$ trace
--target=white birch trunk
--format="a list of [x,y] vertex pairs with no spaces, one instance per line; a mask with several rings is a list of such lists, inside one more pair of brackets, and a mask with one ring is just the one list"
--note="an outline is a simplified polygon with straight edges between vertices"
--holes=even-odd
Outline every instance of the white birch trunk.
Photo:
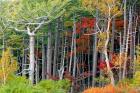
[[34,73],[35,59],[34,49],[35,43],[35,39],[34,35],[30,35],[29,37],[30,39],[29,43],[30,53],[30,59],[29,72],[29,78],[32,83],[34,83]]
[[126,38],[127,38],[126,41],[125,54],[125,61],[123,67],[123,74],[122,78],[125,79],[126,75],[126,71],[127,61],[127,56],[128,52],[127,54],[128,50],[128,46],[130,35],[129,37],[130,33],[131,23],[132,25],[131,21],[132,23],[132,12],[130,8],[129,15],[129,21],[128,30]]
[[105,60],[107,67],[108,74],[111,81],[111,84],[114,85],[115,85],[115,83],[113,73],[110,67],[109,61],[109,57],[107,53],[107,50],[110,37],[109,36],[109,31],[111,20],[109,17],[108,22],[108,26],[106,31],[107,35],[107,37],[104,48]]

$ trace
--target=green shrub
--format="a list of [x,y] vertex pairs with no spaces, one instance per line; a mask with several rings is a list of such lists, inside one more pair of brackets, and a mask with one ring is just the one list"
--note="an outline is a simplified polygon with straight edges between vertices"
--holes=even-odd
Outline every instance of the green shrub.
[[133,79],[132,85],[135,87],[140,87],[140,71],[136,71]]
[[52,80],[44,80],[39,83],[38,84],[33,86],[29,81],[29,80],[24,77],[20,77],[14,76],[13,77],[9,79],[7,83],[4,85],[0,86],[0,93],[67,93],[70,87],[70,82],[67,80],[60,80],[56,81]]
[[42,81],[38,84],[35,86],[35,90],[43,90],[44,92],[42,93],[67,93],[67,91],[68,91],[70,86],[70,82],[67,80],[61,80],[57,81],[49,80],[45,80],[43,81]]
[[32,87],[29,82],[25,77],[17,77],[12,80],[10,80],[7,82],[8,83],[0,87],[0,89],[1,93],[34,93],[32,91]]

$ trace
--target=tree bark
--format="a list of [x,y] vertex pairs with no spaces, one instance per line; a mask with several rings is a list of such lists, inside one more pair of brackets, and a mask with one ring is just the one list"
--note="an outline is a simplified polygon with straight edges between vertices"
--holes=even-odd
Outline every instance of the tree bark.
[[32,83],[34,83],[34,73],[35,59],[34,49],[35,43],[35,39],[34,35],[30,35],[29,37],[30,39],[29,44],[30,42],[29,46],[30,50],[30,59],[29,72],[29,78]]
[[[123,44],[122,49],[122,53],[125,53],[126,39],[127,35],[126,28],[127,30],[126,23],[127,19],[127,15],[126,11],[127,13],[126,8],[127,0],[124,0],[124,28],[123,35],[123,39],[122,46]],[[123,67],[122,80],[124,77],[124,73],[125,65],[125,61]]]
[[59,30],[59,25],[58,27],[59,23],[60,20],[59,19],[56,25],[55,39],[55,47],[54,52],[54,56],[53,60],[54,58],[53,63],[53,76],[57,75],[56,74],[56,68],[57,62],[57,58],[58,52],[57,54],[58,50],[58,44]]
[[52,34],[51,33],[50,24],[49,24],[48,37],[48,41],[47,45],[48,43],[47,50],[47,79],[49,79],[49,75],[51,75],[51,71],[52,63],[52,54],[51,41]]
[[[93,68],[92,73],[93,75],[92,86],[95,86],[95,80],[96,76],[97,62],[97,34],[93,34]],[[96,10],[96,23],[98,20],[98,10]],[[94,28],[95,30],[94,31],[97,31],[97,28]],[[96,25],[94,26],[96,27]],[[97,32],[95,32],[95,33],[96,33]]]
[[[76,67],[77,63],[76,58],[77,60],[76,53],[76,18],[75,20],[76,16],[74,13],[73,20],[73,44],[74,56],[73,54],[74,58],[73,69],[72,75],[74,79],[76,76]],[[74,84],[76,83],[72,82],[72,86],[71,93],[73,93],[74,89]]]
[[129,48],[128,44],[129,44],[130,33],[132,26],[131,28],[132,22],[132,11],[130,7],[129,16],[129,21],[127,34],[126,39],[127,37],[126,41],[125,54],[125,61],[123,67],[123,74],[122,78],[125,79],[126,75],[126,70],[127,62],[128,56],[127,58],[128,50],[128,46]]
[[46,79],[45,78],[45,65],[46,67],[45,60],[45,52],[44,39],[44,35],[42,38],[42,80]]
[[38,54],[39,50],[38,47],[39,45],[38,38],[39,40],[38,36],[36,42],[37,40],[36,44],[37,42],[36,52],[37,50],[36,59],[35,66],[36,64],[35,68],[36,72],[35,70],[36,81],[36,85],[39,81],[39,64],[40,66],[39,61]]
[[121,65],[122,61],[122,34],[120,32],[120,41],[119,39],[120,48],[119,53],[120,51],[119,56],[119,81],[123,80],[122,79],[122,63]]
[[107,37],[104,48],[104,51],[103,51],[105,55],[105,61],[107,66],[107,70],[109,75],[110,81],[111,79],[111,84],[114,85],[115,85],[115,83],[113,73],[110,67],[109,61],[109,57],[107,52],[109,40],[110,39],[109,32],[111,20],[112,19],[108,18],[108,26],[106,31],[107,35]]

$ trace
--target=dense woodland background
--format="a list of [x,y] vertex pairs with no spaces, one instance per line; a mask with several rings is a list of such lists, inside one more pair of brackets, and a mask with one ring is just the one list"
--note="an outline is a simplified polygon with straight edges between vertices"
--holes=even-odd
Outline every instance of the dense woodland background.
[[1,58],[0,63],[0,92],[3,93],[82,93],[80,92],[87,93],[140,93],[140,0],[0,0],[0,54]]

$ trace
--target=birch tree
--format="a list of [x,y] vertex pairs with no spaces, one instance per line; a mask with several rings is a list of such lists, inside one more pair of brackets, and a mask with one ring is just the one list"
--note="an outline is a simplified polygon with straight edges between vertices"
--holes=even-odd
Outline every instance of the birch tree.
[[[98,42],[103,44],[101,45],[103,45],[101,49],[102,49],[102,53],[103,53],[105,57],[105,61],[107,66],[107,72],[109,77],[111,81],[111,84],[114,85],[115,83],[113,73],[110,66],[109,61],[109,56],[107,52],[108,50],[108,46],[110,38],[110,28],[112,20],[112,18],[116,17],[114,16],[119,16],[121,14],[120,7],[120,1],[118,0],[104,0],[106,1],[102,0],[92,1],[93,0],[86,1],[88,0],[82,0],[86,2],[87,3],[83,5],[90,11],[94,9],[91,9],[94,7],[98,9],[100,14],[99,15],[99,19],[97,23],[96,24],[97,28],[97,32],[92,34],[104,34],[102,35],[103,37],[98,37],[99,39],[105,37],[103,38],[105,39],[101,39],[103,40]],[[106,26],[101,25],[103,24]]]

